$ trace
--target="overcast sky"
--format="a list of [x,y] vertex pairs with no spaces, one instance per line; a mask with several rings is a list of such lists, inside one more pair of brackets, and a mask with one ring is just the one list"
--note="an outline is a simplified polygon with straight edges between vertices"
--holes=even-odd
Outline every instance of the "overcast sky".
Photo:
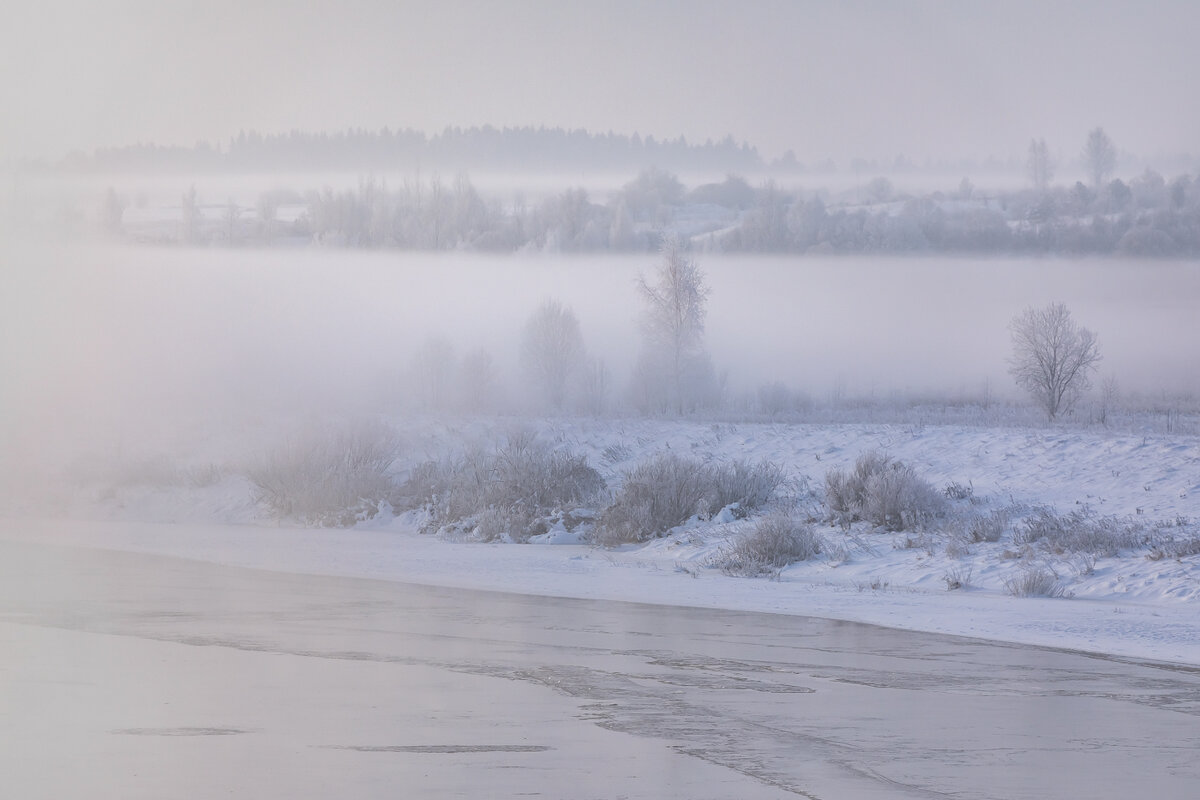
[[768,159],[792,148],[803,162],[850,159],[1022,157],[1031,137],[1044,137],[1059,156],[1077,156],[1089,128],[1102,124],[1121,149],[1148,156],[1200,152],[1200,2],[1185,0],[1054,2],[937,2],[917,0],[853,0],[846,2],[578,2],[270,1],[137,2],[6,0],[0,5],[0,158],[58,158],[73,150],[145,141],[189,145],[200,139],[223,143],[242,128],[270,132],[392,126],[438,131],[448,125],[545,125],[702,140],[730,135],[757,145]]

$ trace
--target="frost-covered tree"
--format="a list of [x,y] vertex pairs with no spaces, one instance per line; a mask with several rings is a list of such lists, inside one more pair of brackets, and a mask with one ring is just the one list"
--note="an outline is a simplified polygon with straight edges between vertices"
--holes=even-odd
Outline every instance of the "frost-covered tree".
[[1114,144],[1102,127],[1097,127],[1090,132],[1083,151],[1083,161],[1094,186],[1100,188],[1108,176],[1111,175],[1116,165],[1116,150]]
[[788,222],[789,211],[793,199],[783,192],[774,181],[769,180],[757,190],[755,206],[746,213],[741,226],[741,244],[743,248],[754,251],[777,252],[785,251],[791,243],[791,234]]
[[893,198],[895,191],[893,184],[887,177],[880,176],[871,180],[866,187],[866,194],[869,201],[875,203],[884,203],[888,202]]
[[1071,408],[1080,395],[1090,386],[1091,376],[1101,358],[1095,333],[1080,327],[1072,320],[1070,312],[1063,303],[1053,303],[1041,308],[1028,308],[1012,320],[1009,327],[1012,335],[1013,353],[1010,359],[1010,372],[1018,386],[1027,391],[1052,420]]
[[520,356],[521,366],[532,386],[550,408],[557,411],[564,408],[571,383],[583,365],[585,354],[584,342],[577,317],[571,309],[554,300],[547,300],[531,315],[522,332]]
[[667,222],[673,213],[673,208],[682,202],[684,194],[684,186],[674,174],[653,167],[644,170],[632,181],[626,184],[621,191],[620,198],[624,200],[630,213],[635,220],[660,224]]
[[645,305],[643,327],[644,345],[635,380],[635,392],[642,394],[645,405],[681,414],[696,405],[704,393],[702,385],[712,377],[712,367],[704,347],[703,338],[708,291],[702,270],[684,252],[682,243],[676,237],[668,237],[663,245],[661,262],[652,282],[641,276],[638,287]]
[[1026,166],[1028,175],[1035,189],[1040,192],[1045,192],[1054,176],[1054,164],[1050,156],[1045,138],[1031,140],[1029,146]]

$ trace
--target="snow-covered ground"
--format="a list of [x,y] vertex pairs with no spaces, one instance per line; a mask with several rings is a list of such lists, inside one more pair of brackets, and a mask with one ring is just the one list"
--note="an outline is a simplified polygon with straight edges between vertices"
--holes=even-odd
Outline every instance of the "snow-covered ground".
[[[418,515],[383,513],[348,530],[300,528],[277,522],[254,500],[254,487],[231,467],[178,464],[104,483],[96,480],[57,498],[50,514],[44,500],[17,506],[20,513],[0,521],[0,538],[163,554],[261,569],[358,577],[546,595],[808,615],[1116,655],[1200,664],[1200,555],[1158,557],[1144,546],[1101,558],[1012,542],[1022,514],[1043,505],[1061,512],[1083,509],[1136,526],[1159,541],[1195,539],[1200,533],[1200,439],[1193,436],[1111,432],[1096,427],[1026,428],[903,425],[742,423],[646,420],[559,419],[538,421],[499,420],[398,422],[403,446],[398,468],[500,439],[515,425],[534,426],[541,440],[587,457],[611,485],[640,460],[667,449],[704,459],[770,460],[785,467],[793,508],[817,514],[826,470],[851,467],[860,453],[877,449],[911,464],[938,489],[952,483],[971,488],[972,499],[952,502],[950,512],[963,518],[1009,508],[1014,519],[998,542],[969,542],[949,522],[930,532],[885,533],[857,523],[848,531],[823,522],[816,526],[827,547],[818,558],[784,568],[774,580],[732,577],[713,566],[723,549],[755,524],[725,515],[690,522],[644,545],[605,549],[582,543],[561,528],[528,545],[454,542],[416,532]],[[1061,598],[1013,597],[1005,583],[1033,568],[1053,574],[1066,595]]]

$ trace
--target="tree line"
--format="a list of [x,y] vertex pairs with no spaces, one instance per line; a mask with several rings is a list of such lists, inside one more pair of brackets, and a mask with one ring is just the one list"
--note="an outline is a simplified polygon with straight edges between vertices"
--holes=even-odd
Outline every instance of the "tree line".
[[406,172],[421,170],[474,170],[539,172],[593,170],[634,170],[651,163],[678,170],[709,171],[753,171],[765,166],[756,148],[729,135],[717,141],[689,142],[683,135],[673,139],[552,127],[485,127],[449,127],[433,135],[409,128],[353,129],[329,133],[294,130],[277,134],[242,131],[223,145],[200,141],[191,147],[166,146],[144,143],[70,154],[57,165],[63,170],[85,172],[228,172],[235,173],[331,171]]
[[[252,209],[229,200],[216,218],[204,212],[193,188],[182,194],[178,233],[125,231],[123,216],[129,201],[110,188],[96,217],[105,232],[192,244],[268,243],[280,238],[329,246],[439,250],[589,252],[654,250],[668,236],[684,240],[693,248],[712,251],[811,254],[1116,254],[1143,257],[1194,257],[1200,254],[1200,180],[1186,173],[1169,179],[1149,168],[1127,181],[1112,177],[1117,163],[1116,148],[1101,127],[1090,132],[1079,159],[1091,182],[1053,183],[1056,164],[1044,139],[1030,141],[1027,165],[1028,187],[1000,192],[980,191],[965,177],[954,190],[916,194],[899,191],[888,177],[879,176],[843,192],[787,188],[769,179],[756,186],[734,171],[722,181],[687,188],[673,171],[657,167],[642,169],[635,178],[599,202],[583,187],[572,187],[531,202],[518,192],[508,200],[480,195],[463,171],[452,180],[412,173],[393,189],[384,179],[362,179],[354,189],[263,193]],[[486,144],[518,140],[527,133],[533,142],[561,142],[546,158],[567,153],[575,140],[590,147],[604,141],[618,150],[651,146],[654,140],[548,129],[483,129],[449,132],[431,140],[415,133],[362,134],[362,141],[383,149],[389,141],[442,142],[449,150],[496,156],[505,148]],[[240,135],[226,155],[248,152],[246,163],[262,164],[256,149],[278,147],[272,138]],[[695,148],[681,140],[663,145],[698,152],[711,147],[758,161],[756,152],[728,141]],[[296,146],[302,151],[314,137],[296,134]],[[277,218],[280,207],[293,207],[287,224]]]
[[[267,244],[279,240],[340,247],[497,252],[645,252],[657,249],[666,236],[677,236],[699,251],[807,254],[1113,254],[1143,257],[1200,257],[1200,181],[1185,173],[1170,180],[1149,169],[1131,180],[1111,179],[1097,185],[1053,185],[994,194],[981,194],[966,180],[954,191],[915,195],[898,192],[887,178],[878,178],[839,197],[823,191],[788,190],[771,181],[755,186],[738,175],[687,189],[672,172],[652,167],[600,202],[582,187],[570,188],[530,202],[519,194],[508,200],[482,196],[464,173],[450,180],[412,178],[393,188],[382,180],[366,179],[352,189],[264,193],[252,208],[229,201],[205,212],[193,189],[181,196],[179,230],[143,234],[122,222],[128,202],[111,190],[97,216],[108,233],[192,244]],[[279,221],[279,208],[290,205],[294,211],[287,222]]]

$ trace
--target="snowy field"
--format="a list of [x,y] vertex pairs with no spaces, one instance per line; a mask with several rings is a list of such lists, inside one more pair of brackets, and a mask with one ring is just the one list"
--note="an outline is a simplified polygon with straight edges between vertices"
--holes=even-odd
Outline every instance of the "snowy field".
[[[399,480],[420,461],[497,443],[519,425],[552,446],[585,457],[613,488],[633,465],[665,450],[717,462],[730,459],[768,460],[782,466],[788,479],[773,502],[812,519],[823,544],[821,554],[764,578],[732,577],[718,567],[721,555],[756,522],[723,512],[708,519],[695,518],[646,543],[601,549],[560,525],[527,544],[452,541],[450,537],[418,532],[422,512],[392,513],[389,507],[349,529],[303,528],[273,519],[244,475],[226,467],[150,468],[78,487],[45,505],[28,505],[0,523],[2,538],[171,555],[237,566],[544,595],[819,616],[909,629],[1200,665],[1200,554],[1172,556],[1170,547],[1196,541],[1200,514],[1200,439],[1194,436],[1113,432],[1095,428],[1023,428],[862,424],[779,424],[580,419],[395,422],[402,452],[394,467]],[[826,471],[851,468],[861,452],[882,451],[911,465],[935,487],[967,487],[971,497],[949,502],[945,518],[919,531],[886,532],[858,522],[845,529],[827,521],[820,505]],[[1134,531],[1143,543],[1107,557],[1018,542],[1024,518],[1043,507],[1062,513],[1087,509],[1088,519],[1105,519]],[[968,521],[999,510],[1011,517],[998,541],[970,541],[961,534]],[[1013,597],[1011,583],[1032,571],[1052,575],[1062,597]]]

